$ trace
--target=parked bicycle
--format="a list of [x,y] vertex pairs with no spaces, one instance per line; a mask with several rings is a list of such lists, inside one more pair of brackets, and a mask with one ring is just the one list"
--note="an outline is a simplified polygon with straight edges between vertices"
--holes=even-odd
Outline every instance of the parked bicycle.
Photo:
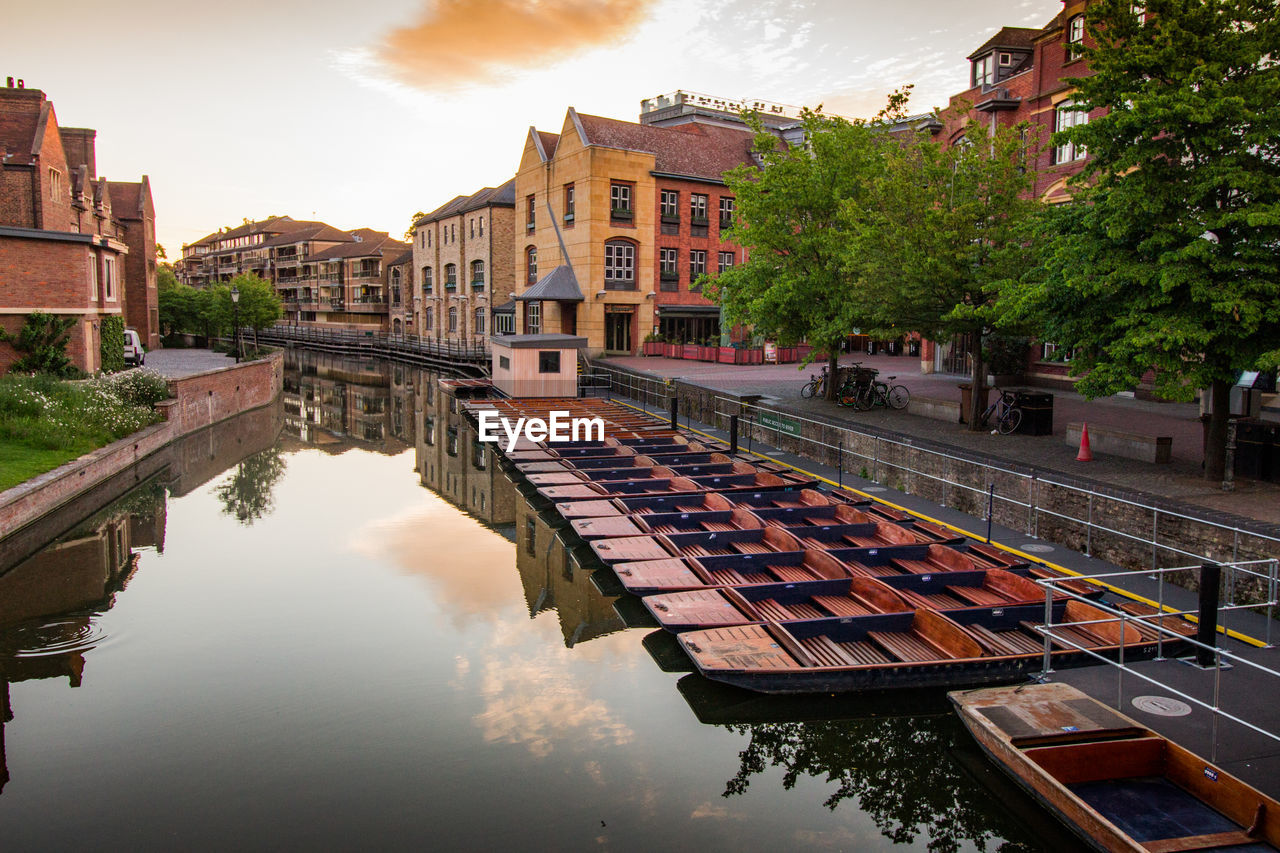
[[828,380],[828,369],[825,365],[820,374],[812,375],[810,379],[801,389],[800,393],[803,398],[812,398],[816,396],[824,396],[825,392],[826,384]]
[[910,397],[909,389],[900,384],[891,384],[897,376],[889,376],[887,381],[874,380],[861,387],[853,402],[854,407],[862,411],[867,411],[877,406],[901,410],[907,407]]
[[1000,434],[1005,435],[1011,434],[1017,430],[1021,423],[1023,415],[1022,411],[1016,404],[1016,398],[1014,393],[996,388],[1000,396],[984,411],[979,420],[980,426],[985,427],[994,413],[996,420],[996,428]]

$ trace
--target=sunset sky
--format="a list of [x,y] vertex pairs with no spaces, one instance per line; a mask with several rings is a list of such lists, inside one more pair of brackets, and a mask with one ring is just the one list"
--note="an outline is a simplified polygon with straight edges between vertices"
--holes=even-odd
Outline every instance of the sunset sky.
[[98,173],[118,181],[151,175],[159,239],[175,258],[183,244],[226,225],[274,214],[323,220],[345,229],[367,226],[401,235],[416,210],[430,210],[461,193],[504,182],[514,173],[528,125],[558,132],[566,108],[635,121],[642,99],[678,89],[812,106],[847,115],[872,115],[892,88],[915,82],[914,111],[936,107],[967,84],[966,55],[1002,26],[1043,26],[1061,7],[1061,0],[900,0],[454,0],[223,0],[201,3],[167,0],[59,0],[55,28],[46,7],[26,3],[5,11],[1,75],[18,77],[49,94],[62,125],[96,127]]

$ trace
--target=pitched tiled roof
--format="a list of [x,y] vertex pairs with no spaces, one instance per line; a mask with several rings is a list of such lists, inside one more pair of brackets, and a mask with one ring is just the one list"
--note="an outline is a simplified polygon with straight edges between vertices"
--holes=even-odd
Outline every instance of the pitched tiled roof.
[[1040,35],[1042,30],[1038,28],[1004,27],[980,47],[966,58],[972,60],[996,48],[1013,48],[1031,50],[1034,39]]
[[413,254],[412,249],[407,249],[386,262],[390,266],[397,266],[412,263]]
[[415,220],[415,226],[490,206],[505,206],[514,207],[515,199],[514,178],[499,187],[487,187],[469,196],[459,195],[435,210]]
[[390,238],[386,232],[377,232],[370,229],[356,229],[349,233],[362,237],[360,241],[341,244],[314,253],[305,258],[305,262],[379,256],[387,259],[412,248],[407,244]]
[[572,268],[567,265],[560,265],[514,299],[521,301],[568,301],[581,302],[585,299]]
[[328,242],[352,242],[353,238],[350,234],[325,223],[319,222],[305,223],[305,227],[287,231],[271,237],[263,241],[261,245],[265,247],[270,247],[314,240]]
[[692,123],[671,127],[657,127],[584,114],[575,114],[588,145],[647,152],[655,155],[655,171],[672,174],[719,181],[725,172],[739,165],[752,162],[750,152],[753,135],[749,130]]
[[560,138],[559,134],[541,131],[536,131],[539,141],[545,154],[549,158],[554,156]]

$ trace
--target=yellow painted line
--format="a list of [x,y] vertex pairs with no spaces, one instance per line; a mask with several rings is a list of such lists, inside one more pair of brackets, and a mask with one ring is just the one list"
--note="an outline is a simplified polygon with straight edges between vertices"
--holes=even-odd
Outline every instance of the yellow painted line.
[[[815,473],[751,450],[740,451],[783,466],[834,487],[860,495],[876,503],[890,507],[973,539],[986,542],[984,537],[946,522],[854,488],[837,483]],[[1029,561],[1038,563],[1071,577],[1086,577],[1081,573],[998,542],[988,542],[991,546]],[[1172,606],[1164,605],[1138,594],[1101,581],[1090,580],[1088,581],[1122,597],[1142,603],[1167,613],[1178,612]],[[1246,644],[1261,648],[1267,645],[1264,641],[1219,625],[1217,631]],[[687,426],[682,429],[718,441],[724,440],[706,432]],[[653,417],[653,413],[625,402],[612,400],[617,403]],[[1198,623],[1198,617],[1188,614],[1185,618],[1194,623]]]

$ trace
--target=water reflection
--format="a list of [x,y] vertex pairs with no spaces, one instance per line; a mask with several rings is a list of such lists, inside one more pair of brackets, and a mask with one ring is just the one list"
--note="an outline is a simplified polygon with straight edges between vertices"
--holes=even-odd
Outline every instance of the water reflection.
[[232,473],[217,487],[216,494],[223,507],[222,512],[233,517],[248,527],[271,512],[273,508],[273,488],[285,472],[286,464],[280,447],[272,447],[252,455],[236,465]]

